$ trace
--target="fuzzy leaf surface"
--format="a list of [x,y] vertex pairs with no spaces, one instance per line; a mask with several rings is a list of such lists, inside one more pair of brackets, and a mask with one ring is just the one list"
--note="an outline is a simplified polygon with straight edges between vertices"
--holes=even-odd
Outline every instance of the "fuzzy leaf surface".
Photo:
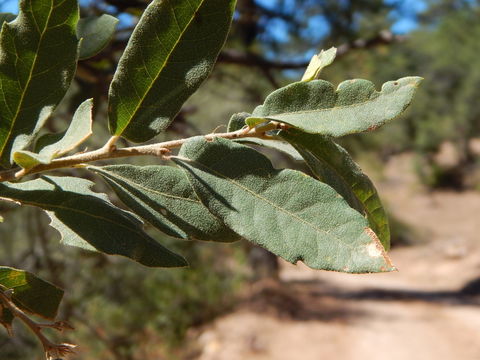
[[97,54],[106,47],[106,46],[112,39],[115,32],[116,26],[119,20],[111,15],[104,14],[99,17],[92,17],[82,18],[78,21],[77,30],[77,35],[78,39],[82,39],[80,44],[79,57],[81,60],[89,58]]
[[76,37],[76,27],[79,14],[77,0],[56,0],[46,1],[20,0],[20,13],[15,20],[9,23],[3,23],[0,35],[0,46],[2,54],[0,61],[0,166],[9,167],[11,162],[11,150],[21,150],[30,143],[34,135],[40,128],[66,93],[74,74],[76,66],[78,41]]
[[11,298],[18,307],[31,313],[52,320],[56,317],[57,311],[63,297],[63,290],[29,272],[8,267],[1,266],[0,269],[0,285],[4,288],[13,290]]
[[309,134],[296,130],[291,129],[280,133],[281,137],[293,144],[305,160],[307,164],[318,179],[334,188],[351,206],[366,217],[372,230],[376,233],[384,248],[388,250],[390,247],[390,230],[387,216],[378,194],[373,184],[351,157],[347,151],[327,137],[320,135]]
[[113,165],[101,167],[89,167],[89,169],[101,175],[125,204],[138,215],[168,235],[176,237],[209,241],[230,242],[240,240],[239,236],[227,227],[204,207],[194,192],[184,172],[177,168],[169,166],[151,166]]
[[109,122],[112,135],[119,135],[136,142],[147,141],[167,128],[184,103],[198,88],[210,73],[227,36],[234,10],[236,0],[153,0],[146,9],[134,31],[122,56],[110,87],[109,98]]
[[355,79],[342,82],[336,91],[331,83],[323,80],[314,80],[306,82],[296,82],[275,91],[268,96],[263,105],[256,108],[251,117],[245,121],[252,127],[268,119],[283,122],[308,133],[327,135],[337,137],[360,132],[373,130],[402,114],[409,105],[422,78],[418,77],[406,77],[398,80],[385,83],[380,92],[376,91],[373,83],[366,80]]
[[81,104],[76,111],[68,128],[61,139],[42,148],[38,154],[25,150],[14,152],[13,158],[16,163],[22,167],[28,169],[41,163],[44,164],[48,164],[54,159],[65,154],[82,143],[90,137],[92,133],[92,115],[93,99],[88,99]]
[[61,140],[64,136],[66,132],[66,131],[67,130],[53,133],[47,133],[43,134],[37,138],[34,145],[34,149],[33,149],[35,153],[39,153],[44,147],[51,145]]
[[241,113],[236,113],[232,115],[228,123],[227,127],[227,131],[230,132],[236,131],[242,129],[245,125],[246,127],[246,119],[250,117],[251,115],[250,113],[244,112],[239,112]]
[[246,239],[265,248],[288,261],[295,264],[299,259],[312,268],[356,273],[390,271],[394,269],[380,242],[363,216],[349,206],[331,187],[297,171],[287,169],[275,170],[267,158],[253,149],[234,142],[218,138],[212,141],[207,141],[202,137],[196,137],[185,143],[174,161],[185,170],[199,198],[210,211],[221,219],[232,229]]
[[38,179],[18,184],[0,183],[0,196],[17,201],[22,204],[36,206],[46,210],[52,221],[50,225],[61,233],[63,243],[91,250],[96,250],[108,254],[125,256],[146,266],[155,267],[177,267],[186,265],[186,261],[180,256],[171,252],[145,233],[142,228],[142,223],[131,214],[111,204],[104,194],[95,193],[90,189],[94,184],[86,179],[67,177],[46,176]]

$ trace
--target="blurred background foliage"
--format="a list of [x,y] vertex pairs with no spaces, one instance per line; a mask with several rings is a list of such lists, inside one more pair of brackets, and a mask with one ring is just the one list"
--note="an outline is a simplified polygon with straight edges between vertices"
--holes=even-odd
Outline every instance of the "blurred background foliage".
[[[424,76],[425,80],[412,106],[403,117],[374,133],[351,136],[340,140],[356,157],[367,162],[381,174],[382,164],[395,154],[409,152],[416,153],[415,170],[427,188],[446,187],[458,189],[479,187],[480,80],[480,1],[458,0],[239,0],[230,36],[212,76],[184,107],[167,133],[160,135],[160,139],[189,136],[212,131],[225,124],[233,112],[251,111],[274,89],[299,79],[311,56],[322,48],[337,46],[339,55],[334,65],[324,70],[323,77],[335,84],[349,78],[368,78],[380,86],[383,82],[410,75]],[[72,335],[72,341],[82,344],[78,359],[130,359],[193,358],[196,352],[182,341],[190,328],[204,324],[231,307],[249,282],[265,275],[275,276],[276,264],[245,244],[230,245],[186,242],[168,239],[156,232],[153,236],[188,258],[191,268],[173,270],[147,269],[125,260],[58,246],[58,234],[48,228],[48,219],[35,209],[19,209],[12,205],[0,202],[0,210],[6,221],[0,225],[0,263],[32,271],[66,289],[66,298],[60,317],[71,322],[77,329]],[[64,130],[74,110],[85,98],[95,97],[95,134],[88,146],[100,146],[107,138],[105,107],[109,83],[120,55],[138,18],[149,1],[135,0],[80,0],[82,16],[109,13],[121,19],[115,38],[103,52],[79,63],[77,76],[67,97],[48,124],[48,132]],[[42,359],[35,340],[18,327],[19,338],[8,339],[4,332],[0,332],[0,350],[3,359]],[[408,228],[394,219],[394,244],[406,241]],[[16,12],[17,0],[2,0],[0,11]],[[277,157],[273,160],[280,167],[288,159]],[[98,191],[108,191],[104,185],[99,184]],[[153,159],[134,160],[146,163]]]

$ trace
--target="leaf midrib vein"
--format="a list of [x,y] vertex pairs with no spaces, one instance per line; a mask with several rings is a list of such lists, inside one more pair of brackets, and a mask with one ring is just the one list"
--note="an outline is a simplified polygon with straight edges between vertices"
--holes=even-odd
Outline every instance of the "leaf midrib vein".
[[[372,220],[380,229],[383,225],[373,216],[373,212],[381,208],[380,206],[370,211],[365,202],[361,200],[355,191],[353,191],[353,187],[355,184],[351,186],[345,179],[345,177],[334,167],[328,162],[324,160],[317,156],[311,151],[305,149],[297,148],[301,153],[302,150],[308,152],[312,157],[316,158],[319,162],[323,163],[336,174],[347,187],[348,188],[352,187],[352,192],[354,196],[358,201],[367,215],[369,221]],[[312,171],[319,177],[316,170],[313,167],[309,166]],[[373,194],[369,196],[369,198],[374,195]],[[308,165],[308,160],[307,163]]]
[[[20,100],[17,106],[16,112],[11,121],[9,129],[6,135],[5,141],[3,143],[0,147],[0,154],[3,154],[3,152],[8,143],[13,131],[14,127],[22,106],[27,90],[32,79],[32,74],[37,62],[39,49],[43,41],[44,34],[48,28],[48,25],[54,8],[53,4],[53,0],[50,0],[50,6],[49,13],[46,20],[44,28],[40,35],[40,39],[37,44],[37,46],[31,68],[28,76],[28,80],[22,90]],[[36,20],[33,16],[33,10],[32,12],[32,16],[36,25]]]
[[[312,151],[300,148],[297,149],[302,152],[304,151],[308,152],[311,156],[315,158],[321,163],[325,164],[332,172],[336,174],[338,178],[342,181],[347,188],[352,188],[352,192],[354,196],[367,214],[370,214],[364,203],[359,197],[355,191],[353,191],[353,186],[356,184],[350,185],[342,174],[333,166],[330,163],[319,156],[315,155]],[[311,170],[315,173],[316,176],[320,178],[320,176],[313,166],[309,166]],[[308,160],[307,163],[308,165]]]
[[[114,179],[118,179],[127,183],[133,187],[137,187],[143,190],[162,196],[178,200],[187,201],[192,202],[197,204],[201,204],[201,202],[193,199],[184,198],[182,197],[169,194],[154,190],[132,181],[117,174],[108,173],[108,175],[106,174],[103,176],[109,177],[109,175]],[[105,171],[101,170],[99,171],[102,173]]]
[[383,92],[375,92],[380,95],[376,97],[363,102],[347,105],[339,106],[335,106],[327,108],[322,109],[306,110],[287,112],[265,115],[264,118],[267,118],[277,116],[282,116],[299,115],[316,113],[323,112],[334,112],[338,110],[351,109],[359,107],[370,104],[382,98],[389,97],[387,96],[395,93],[384,94]]
[[[196,16],[192,16],[181,33],[180,34],[171,50],[166,57],[164,62],[159,70],[155,76],[153,81],[151,81],[146,90],[143,96],[140,100],[132,113],[130,113],[130,118],[126,124],[121,127],[121,131],[117,131],[115,135],[121,135],[131,123],[133,119],[137,114],[139,110],[148,96],[154,85],[160,76],[162,72],[169,62],[169,60],[177,48],[177,46],[190,26],[195,17]],[[201,0],[198,6],[195,10],[194,15],[197,13],[200,8],[204,5],[206,0]],[[175,14],[174,9],[170,2],[171,1],[167,1],[169,7],[170,5],[174,14]],[[158,40],[158,35],[156,35],[156,36]]]
[[186,161],[199,165],[207,169],[213,173],[231,182],[244,191],[261,200],[262,200],[276,209],[290,216],[300,222],[310,227],[320,233],[322,233],[339,241],[345,244],[349,248],[353,249],[353,246],[352,246],[344,240],[329,232],[317,227],[309,222],[303,219],[297,215],[277,205],[266,198],[259,195],[231,178],[230,178],[203,164],[191,159],[179,158],[179,160]]
[[[52,204],[44,203],[40,203],[33,201],[27,200],[29,201],[20,200],[16,200],[18,201],[42,208],[48,211],[46,207],[63,210],[70,211],[84,215],[93,218],[97,220],[102,220],[123,228],[138,235],[144,235],[140,231],[132,229],[133,228],[123,225],[122,223],[116,222],[110,219],[95,215],[85,211],[75,208],[64,206]],[[102,202],[103,200],[98,199]]]
[[[352,192],[354,196],[358,201],[367,215],[367,219],[375,224],[379,228],[380,232],[387,223],[384,219],[380,222],[381,221],[372,215],[378,210],[384,208],[380,204],[379,206],[371,210],[366,205],[367,200],[373,197],[374,193],[370,194],[363,202],[353,189],[353,185],[354,186],[360,183],[353,184],[352,186],[346,181],[344,176],[342,176],[340,172],[328,162],[317,156],[311,151],[306,149],[297,148],[300,152],[305,151],[309,153],[312,157],[316,158],[319,162],[323,163],[333,171],[341,180],[348,188],[352,187]],[[316,170],[311,166],[309,166],[312,171],[319,177]],[[378,199],[378,194],[376,194],[376,190],[374,189],[375,193]]]

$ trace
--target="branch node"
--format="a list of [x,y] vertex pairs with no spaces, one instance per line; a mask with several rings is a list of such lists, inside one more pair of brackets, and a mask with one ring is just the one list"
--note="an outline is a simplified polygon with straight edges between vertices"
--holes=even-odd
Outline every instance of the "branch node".
[[117,148],[115,144],[118,141],[119,137],[120,136],[112,136],[107,142],[104,146],[103,148],[107,153],[111,153],[115,151]]
[[53,328],[59,330],[69,329],[73,328],[66,322],[60,321],[53,323],[41,324],[34,321],[6,295],[4,290],[0,289],[0,301],[4,306],[10,310],[14,317],[18,318],[21,321],[29,328],[41,343],[44,349],[47,360],[61,359],[66,355],[74,352],[75,345],[66,343],[60,344],[56,344],[50,341],[42,332],[42,328]]
[[245,125],[241,130],[241,131],[238,136],[242,136],[248,134],[252,129],[249,125]]
[[164,147],[157,149],[156,150],[156,155],[159,157],[165,157],[165,155],[170,153],[171,152],[170,149],[166,148],[162,148]]

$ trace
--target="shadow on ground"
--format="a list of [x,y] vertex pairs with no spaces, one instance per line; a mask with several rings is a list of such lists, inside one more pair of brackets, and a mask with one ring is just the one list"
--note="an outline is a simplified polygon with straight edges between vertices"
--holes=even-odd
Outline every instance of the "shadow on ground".
[[241,302],[240,308],[246,307],[251,311],[284,319],[310,321],[308,320],[331,321],[339,321],[354,317],[370,316],[370,312],[350,308],[347,303],[362,301],[395,302],[410,302],[427,303],[451,306],[480,306],[480,278],[471,281],[458,290],[432,291],[426,291],[403,289],[368,288],[356,291],[337,288],[326,282],[317,280],[271,281],[260,282],[253,286],[252,290],[247,299]]

